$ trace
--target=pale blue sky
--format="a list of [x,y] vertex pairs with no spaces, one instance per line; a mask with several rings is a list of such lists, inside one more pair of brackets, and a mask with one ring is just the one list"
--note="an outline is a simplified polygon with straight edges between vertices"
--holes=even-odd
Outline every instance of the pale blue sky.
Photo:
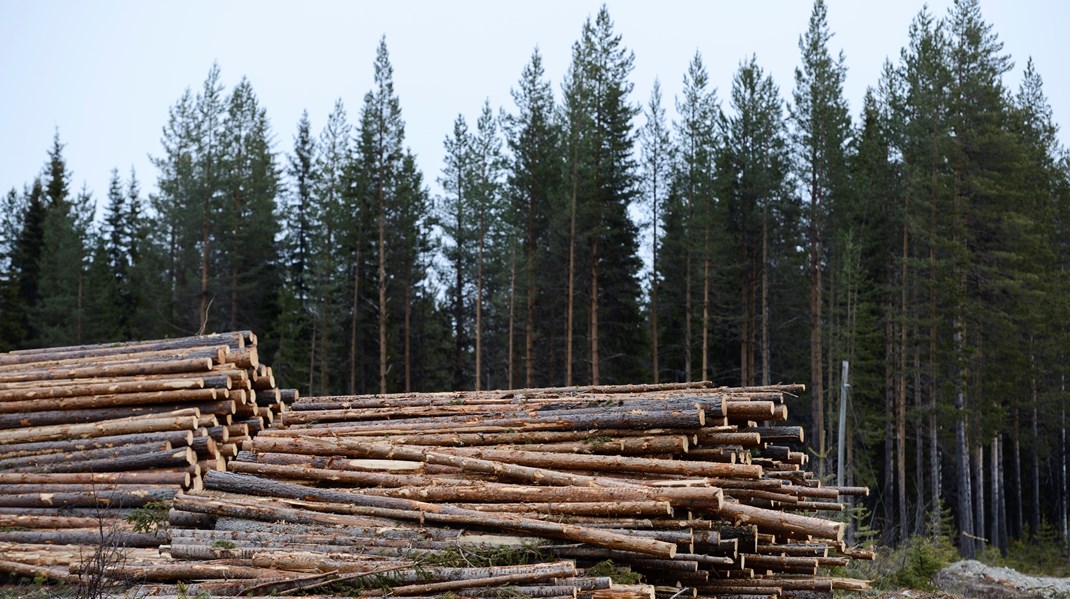
[[[168,110],[187,86],[197,89],[216,60],[228,89],[244,75],[249,78],[272,123],[278,151],[290,151],[298,117],[307,108],[317,136],[336,98],[342,97],[353,123],[372,78],[372,62],[379,37],[386,34],[410,144],[429,183],[433,184],[442,166],[442,142],[458,112],[473,122],[485,97],[496,107],[513,108],[509,92],[537,44],[556,94],[584,20],[598,10],[602,0],[519,2],[492,1],[420,2],[236,1],[0,0],[0,192],[25,184],[42,169],[54,128],[58,127],[76,190],[85,182],[100,202],[113,166],[125,176],[133,165],[146,192],[155,189],[156,173],[147,156],[160,154],[159,140]],[[753,52],[788,98],[799,57],[797,40],[808,24],[810,0],[608,1],[608,8],[625,45],[636,53],[633,103],[645,103],[654,77],[660,77],[669,108],[695,50],[701,51],[720,98],[725,98],[738,63]],[[1015,89],[1028,56],[1033,55],[1058,121],[1070,118],[1070,78],[1065,63],[1065,25],[1070,22],[1070,3],[1056,0],[982,0],[982,9],[1017,64],[1007,83]],[[923,5],[921,1],[828,0],[833,51],[845,50],[848,68],[846,93],[856,116],[866,86],[875,84],[885,57],[895,58],[906,41],[908,24]],[[945,16],[950,0],[931,0],[933,14]]]

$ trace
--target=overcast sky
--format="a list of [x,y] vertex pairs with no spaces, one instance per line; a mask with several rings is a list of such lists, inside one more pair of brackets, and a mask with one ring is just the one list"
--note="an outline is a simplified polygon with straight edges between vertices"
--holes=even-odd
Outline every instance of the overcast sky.
[[[125,177],[133,165],[145,191],[155,189],[156,173],[147,156],[160,154],[160,133],[170,108],[188,86],[198,90],[214,61],[218,62],[228,91],[243,75],[249,78],[273,125],[276,151],[289,152],[301,110],[307,109],[317,136],[336,98],[341,98],[355,123],[362,97],[372,84],[372,64],[379,37],[386,35],[409,144],[432,188],[442,166],[442,142],[459,112],[473,124],[485,97],[497,108],[513,109],[509,92],[537,45],[556,94],[584,20],[597,12],[602,0],[327,2],[228,1],[0,0],[0,191],[23,186],[42,170],[54,130],[59,130],[75,191],[85,183],[100,203],[113,166]],[[633,104],[645,103],[655,77],[660,79],[670,110],[690,58],[700,50],[721,100],[728,95],[731,79],[741,60],[753,53],[778,84],[783,98],[791,95],[794,67],[799,63],[798,38],[806,28],[812,5],[809,0],[722,0],[692,1],[608,0],[608,8],[625,46],[635,52]],[[1033,56],[1058,122],[1070,117],[1070,70],[1066,69],[1065,28],[1070,21],[1070,2],[1055,0],[985,0],[981,8],[1017,64],[1006,83],[1016,90],[1027,57]],[[833,52],[844,50],[848,68],[846,92],[855,117],[867,86],[875,84],[886,56],[894,60],[907,40],[908,24],[923,5],[921,1],[828,0]],[[930,0],[933,14],[944,17],[952,0]]]

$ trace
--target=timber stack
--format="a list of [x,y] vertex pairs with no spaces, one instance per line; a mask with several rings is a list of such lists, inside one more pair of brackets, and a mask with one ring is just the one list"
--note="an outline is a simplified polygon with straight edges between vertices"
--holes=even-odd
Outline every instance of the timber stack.
[[132,553],[151,551],[168,540],[134,521],[183,491],[200,489],[205,471],[223,471],[244,441],[279,417],[297,397],[296,391],[277,390],[270,368],[259,362],[256,337],[250,330],[183,338],[15,351],[0,355],[0,556],[0,571],[53,578],[67,576],[66,567],[54,572],[48,568],[76,563],[79,555],[92,554],[107,530],[108,543]]
[[[242,596],[321,592],[340,588],[364,596],[427,596],[451,592],[460,596],[489,597],[507,591],[537,597],[670,597],[693,596],[780,597],[866,588],[868,583],[834,575],[853,558],[871,559],[873,554],[845,546],[842,497],[867,493],[866,489],[828,487],[803,468],[808,458],[792,445],[802,442],[802,428],[786,425],[785,395],[801,391],[801,387],[719,388],[701,383],[478,392],[304,398],[244,446],[227,471],[207,472],[203,486],[175,497],[171,514],[170,569],[152,569],[153,561],[115,566],[113,576],[157,582],[154,593],[177,593],[180,580],[186,592]],[[625,575],[641,575],[641,584],[619,584]],[[197,519],[212,526],[189,526]]]

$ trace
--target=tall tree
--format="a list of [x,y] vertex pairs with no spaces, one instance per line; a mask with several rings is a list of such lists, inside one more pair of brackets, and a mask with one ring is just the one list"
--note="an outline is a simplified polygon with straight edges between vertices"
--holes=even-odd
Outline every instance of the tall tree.
[[[590,383],[634,377],[641,367],[636,357],[641,354],[642,342],[635,325],[640,321],[638,302],[640,293],[637,276],[640,264],[637,254],[637,231],[628,214],[628,207],[637,193],[636,165],[633,156],[634,137],[631,121],[639,110],[627,100],[634,85],[628,81],[635,56],[622,45],[620,35],[615,33],[607,8],[603,6],[593,21],[588,20],[574,49],[565,96],[569,145],[568,157],[573,199],[571,213],[577,228],[570,236],[570,285],[578,282],[577,261],[581,260],[587,275],[579,288],[585,292]],[[575,332],[569,328],[567,352],[571,353],[571,334]],[[567,313],[569,323],[573,323],[574,309]],[[612,357],[613,363],[604,363],[603,357]]]
[[453,325],[453,388],[458,390],[466,387],[468,378],[465,373],[468,361],[469,347],[469,325],[468,294],[470,266],[473,261],[471,242],[473,236],[471,184],[472,138],[463,115],[458,115],[454,122],[453,133],[444,140],[445,162],[439,182],[445,193],[439,200],[437,221],[443,232],[443,254],[451,271],[445,278],[448,282],[447,294]]
[[799,48],[802,55],[802,65],[795,70],[795,85],[791,115],[795,125],[794,141],[798,173],[807,202],[807,212],[810,288],[810,327],[812,426],[811,442],[817,446],[818,456],[817,468],[819,476],[824,474],[826,457],[824,357],[823,353],[824,329],[823,315],[825,278],[824,273],[827,263],[828,214],[845,190],[843,168],[850,123],[843,87],[846,71],[844,54],[833,59],[828,47],[830,37],[825,0],[815,0],[807,31],[800,37]]
[[537,364],[550,361],[537,358],[537,344],[541,337],[552,337],[552,332],[546,328],[546,320],[539,318],[545,308],[548,288],[540,283],[546,275],[543,268],[550,239],[551,197],[560,188],[561,164],[558,126],[554,118],[554,100],[550,83],[546,80],[540,52],[536,48],[523,70],[517,87],[511,91],[517,113],[507,115],[504,125],[508,147],[511,155],[508,177],[508,187],[511,200],[510,220],[520,240],[524,306],[524,348],[523,352],[524,386],[529,388],[536,385]]
[[758,382],[755,356],[760,355],[761,369],[760,385],[770,385],[770,327],[769,286],[771,265],[783,261],[775,258],[771,246],[778,235],[778,224],[783,222],[790,163],[786,125],[778,89],[769,76],[765,74],[753,57],[741,65],[733,80],[731,104],[734,113],[725,119],[722,148],[717,169],[723,181],[721,195],[727,207],[729,233],[735,239],[738,264],[741,385],[753,385]]
[[711,291],[713,258],[712,252],[715,230],[714,158],[717,141],[716,125],[720,110],[714,89],[710,87],[708,74],[700,54],[696,52],[684,77],[684,89],[676,104],[679,121],[674,122],[678,152],[672,182],[682,204],[684,259],[684,310],[683,365],[684,379],[690,381],[695,374],[692,355],[694,341],[692,331],[695,318],[694,303],[696,275],[700,288],[702,306],[700,339],[701,357],[698,380],[706,380],[714,375],[710,370]]
[[659,266],[658,261],[659,234],[662,227],[662,212],[668,191],[670,170],[673,159],[673,148],[662,100],[660,82],[656,79],[649,100],[644,112],[645,122],[639,133],[643,188],[644,196],[650,210],[651,246],[651,278],[649,294],[651,329],[651,373],[653,382],[658,384],[660,375],[658,340],[659,336],[658,309]]

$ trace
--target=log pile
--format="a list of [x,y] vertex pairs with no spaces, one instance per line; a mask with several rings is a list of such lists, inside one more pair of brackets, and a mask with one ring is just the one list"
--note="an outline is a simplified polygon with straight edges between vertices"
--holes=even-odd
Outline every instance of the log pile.
[[[495,596],[505,586],[527,596],[642,597],[716,596],[781,597],[867,588],[865,582],[837,576],[834,569],[871,555],[843,544],[844,525],[833,518],[844,509],[841,497],[866,494],[866,489],[827,487],[805,470],[806,455],[793,447],[802,441],[802,429],[786,425],[785,395],[802,390],[795,386],[730,389],[696,384],[305,398],[244,446],[227,471],[207,472],[202,489],[191,489],[173,500],[171,544],[162,548],[174,561],[173,570],[152,570],[157,593],[175,592],[168,583],[198,581],[184,588],[190,593],[251,596],[344,589],[364,595],[423,596],[449,592],[472,597]],[[115,576],[147,575],[151,561],[115,568]],[[642,584],[610,584],[607,574],[621,580],[625,572],[642,575]]]
[[[183,490],[201,489],[203,472],[224,470],[244,441],[279,417],[296,398],[296,391],[277,390],[270,368],[260,363],[255,334],[247,331],[184,338],[16,351],[0,355],[0,556],[0,572],[26,572],[25,568],[45,568],[76,563],[75,556],[92,554],[107,535],[107,545],[141,551],[167,542],[153,532],[151,522],[132,522],[136,517],[152,520],[152,507],[171,500]],[[35,575],[66,575],[65,567],[58,573],[45,570]]]

